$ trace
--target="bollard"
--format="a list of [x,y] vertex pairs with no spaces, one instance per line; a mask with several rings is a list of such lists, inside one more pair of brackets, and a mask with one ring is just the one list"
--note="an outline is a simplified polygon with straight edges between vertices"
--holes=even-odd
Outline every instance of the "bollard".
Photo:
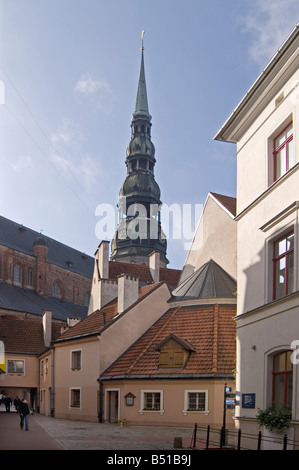
[[182,437],[175,437],[174,440],[174,448],[182,448],[183,446],[182,441]]

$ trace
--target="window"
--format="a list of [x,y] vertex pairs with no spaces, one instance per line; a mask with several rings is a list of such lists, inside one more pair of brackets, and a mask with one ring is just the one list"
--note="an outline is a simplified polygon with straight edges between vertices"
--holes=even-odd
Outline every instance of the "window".
[[23,374],[24,372],[24,360],[7,360],[7,373],[12,373]]
[[14,284],[16,284],[20,285],[22,281],[22,274],[21,267],[19,265],[15,265],[14,268],[13,276]]
[[273,370],[272,374],[273,378],[272,385],[272,403],[275,408],[279,408],[280,406],[284,406],[291,409],[292,403],[293,374],[293,366],[291,360],[291,351],[286,351],[276,354],[273,358]]
[[160,412],[160,414],[164,414],[163,405],[163,391],[161,390],[141,390],[141,393],[140,408],[139,412],[142,414],[147,411],[151,412],[156,411]]
[[204,411],[205,409],[205,393],[203,392],[189,392],[188,395],[188,410],[193,411]]
[[278,299],[293,292],[294,290],[294,233],[292,232],[273,243],[273,300]]
[[72,351],[71,354],[71,369],[74,370],[80,370],[81,368],[81,350],[76,350],[78,351]]
[[274,138],[274,148],[273,152],[274,164],[274,182],[278,179],[290,169],[294,164],[293,141],[293,125],[291,122],[279,135]]
[[27,273],[27,286],[32,287],[33,285],[33,272],[31,268],[28,268]]
[[146,392],[144,398],[144,409],[147,410],[160,410],[161,402],[160,392]]
[[88,293],[86,293],[84,299],[84,306],[89,306],[90,296]]
[[59,285],[57,284],[59,283],[54,283],[52,287],[52,294],[57,297],[61,297],[61,290]]
[[81,405],[81,390],[79,389],[71,389],[70,392],[70,406],[73,407],[79,408]]
[[182,368],[184,367],[189,356],[193,348],[190,344],[184,341],[177,337],[173,334],[171,334],[160,343],[155,349],[159,351],[159,369],[170,368]]
[[183,413],[186,414],[189,412],[201,412],[208,413],[208,391],[206,390],[185,390],[184,401],[184,408]]

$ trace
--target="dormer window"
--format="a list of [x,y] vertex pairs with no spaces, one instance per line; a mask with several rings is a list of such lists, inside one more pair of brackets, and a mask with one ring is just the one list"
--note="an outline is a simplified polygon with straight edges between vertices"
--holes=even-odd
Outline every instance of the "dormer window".
[[189,358],[190,354],[194,349],[189,343],[180,339],[174,335],[170,335],[155,348],[159,351],[159,369],[165,369],[172,368],[170,369],[180,368],[184,367],[188,358]]

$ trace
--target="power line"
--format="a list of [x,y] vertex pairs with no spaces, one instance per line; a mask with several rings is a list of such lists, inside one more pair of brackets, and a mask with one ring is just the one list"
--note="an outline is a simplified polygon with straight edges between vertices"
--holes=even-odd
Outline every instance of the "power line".
[[[89,197],[86,193],[80,182],[73,173],[71,169],[67,163],[59,153],[40,125],[38,121],[35,117],[33,113],[24,99],[20,92],[14,84],[1,64],[0,65],[1,69],[16,92],[34,121],[41,133],[48,143],[59,157],[63,159],[69,171],[76,183],[81,189],[83,193],[93,207],[97,206]],[[52,161],[46,154],[31,134],[25,127],[17,117],[13,111],[5,104],[6,108],[7,108],[14,118],[22,128],[32,140],[39,149],[43,155],[48,161],[73,193],[85,207],[88,211],[94,215],[86,206],[77,193],[75,193],[73,189],[69,184],[62,174],[57,168]]]

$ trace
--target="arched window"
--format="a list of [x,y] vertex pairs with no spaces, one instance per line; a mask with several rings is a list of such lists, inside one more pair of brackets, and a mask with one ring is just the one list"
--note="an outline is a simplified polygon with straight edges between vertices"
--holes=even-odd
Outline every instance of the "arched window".
[[278,407],[284,406],[291,409],[292,405],[293,374],[293,365],[291,361],[291,351],[284,351],[273,356],[273,368],[272,375],[273,379],[272,384],[272,403],[275,408],[280,408]]
[[56,297],[61,297],[61,290],[59,284],[56,282],[55,282],[52,287],[52,294]]
[[86,293],[84,299],[84,306],[89,306],[89,303],[90,297],[88,293]]
[[20,266],[19,265],[15,265],[14,268],[13,276],[13,280],[14,284],[20,285],[22,281],[22,271]]
[[28,268],[27,273],[27,286],[32,287],[33,285],[33,272],[31,268]]

